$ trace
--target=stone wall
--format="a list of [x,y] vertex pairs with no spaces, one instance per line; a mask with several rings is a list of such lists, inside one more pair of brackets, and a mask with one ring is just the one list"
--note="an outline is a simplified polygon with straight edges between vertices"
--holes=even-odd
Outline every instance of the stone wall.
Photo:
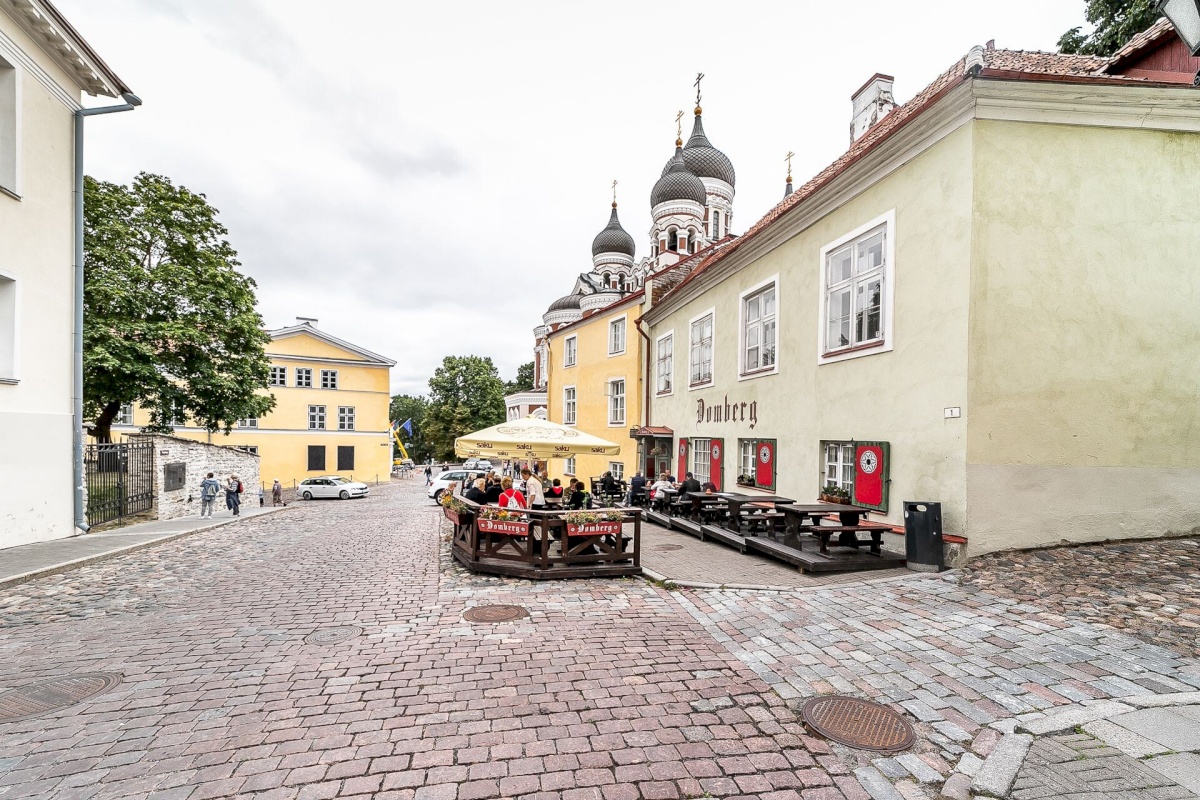
[[[242,503],[256,505],[260,485],[259,456],[224,446],[197,442],[162,434],[134,434],[129,438],[133,441],[153,440],[155,452],[155,514],[157,519],[171,519],[200,514],[200,484],[208,472],[213,472],[215,478],[223,482],[233,473],[238,475],[245,489]],[[166,474],[168,466],[183,464],[183,488],[167,491]],[[224,493],[219,496],[219,507],[224,508]]]

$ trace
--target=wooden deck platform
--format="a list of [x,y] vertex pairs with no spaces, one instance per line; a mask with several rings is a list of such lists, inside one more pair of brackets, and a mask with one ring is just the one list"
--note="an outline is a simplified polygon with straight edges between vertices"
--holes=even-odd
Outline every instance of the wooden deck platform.
[[455,559],[465,567],[474,572],[535,580],[553,580],[573,578],[602,577],[626,577],[642,575],[642,569],[631,560],[627,563],[587,564],[574,565],[554,564],[546,569],[518,561],[483,558],[472,560],[470,554],[455,547],[452,551]]
[[780,540],[762,537],[752,537],[745,539],[745,549],[793,564],[802,570],[810,572],[860,571],[867,570],[890,569],[904,566],[905,558],[885,554],[881,556],[872,555],[864,548],[859,550],[831,545],[829,555],[820,554],[817,539],[810,537],[797,538],[788,536]]
[[643,514],[646,520],[664,528],[671,528],[671,517],[659,511],[645,510]]
[[688,534],[699,538],[703,538],[700,524],[681,517],[670,517],[670,526],[675,529]]
[[718,541],[735,548],[741,553],[747,552],[747,538],[721,527],[713,525],[704,525],[700,527],[700,536],[702,540],[709,540]]

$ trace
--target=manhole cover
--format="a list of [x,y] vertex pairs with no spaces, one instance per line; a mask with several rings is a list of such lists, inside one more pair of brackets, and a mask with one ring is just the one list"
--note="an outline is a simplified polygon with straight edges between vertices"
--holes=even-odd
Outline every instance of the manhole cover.
[[851,697],[837,696],[826,696],[811,699],[804,704],[801,713],[804,722],[816,732],[832,740],[855,748],[883,752],[893,752],[907,749],[915,743],[915,736],[912,726],[899,714],[887,707],[880,704]]
[[661,544],[653,547],[652,549],[656,551],[674,551],[683,549],[683,545],[673,544]]
[[309,644],[316,644],[325,645],[341,643],[359,635],[363,632],[359,626],[348,625],[319,629],[305,637],[305,642]]
[[467,622],[488,623],[497,623],[513,621],[528,616],[528,611],[520,606],[508,605],[486,605],[470,608],[464,613],[463,617]]
[[54,678],[9,690],[0,694],[0,722],[11,722],[35,717],[70,706],[113,688],[121,682],[121,675],[111,673],[97,673]]

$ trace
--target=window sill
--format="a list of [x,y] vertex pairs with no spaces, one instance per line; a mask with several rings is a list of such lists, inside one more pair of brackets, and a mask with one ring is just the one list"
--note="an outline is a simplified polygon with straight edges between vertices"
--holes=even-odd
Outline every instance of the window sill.
[[609,352],[608,355],[609,358],[625,355],[627,351],[625,350],[614,352]]
[[885,340],[878,340],[857,345],[824,352],[820,356],[820,361],[824,363],[858,355],[869,355],[892,350],[890,343]]
[[672,390],[657,392],[655,396],[658,397],[665,397],[672,396],[674,392],[672,388]]
[[618,428],[625,427],[626,423],[622,421],[617,422],[611,421],[608,423],[608,427],[613,428]]
[[0,377],[0,385],[15,385],[19,384],[20,380],[19,378],[11,377]]
[[688,389],[689,391],[701,389],[710,388],[715,385],[715,381],[711,379],[709,381],[702,383],[689,384]]
[[740,373],[738,379],[739,381],[748,380],[770,375],[778,374],[779,371],[778,362],[768,368],[761,369]]

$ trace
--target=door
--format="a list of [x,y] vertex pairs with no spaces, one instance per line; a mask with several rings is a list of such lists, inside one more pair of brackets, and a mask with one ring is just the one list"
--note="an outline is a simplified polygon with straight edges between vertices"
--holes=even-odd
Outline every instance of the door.
[[710,481],[714,486],[716,491],[723,491],[723,477],[724,445],[723,438],[712,438],[710,441]]

